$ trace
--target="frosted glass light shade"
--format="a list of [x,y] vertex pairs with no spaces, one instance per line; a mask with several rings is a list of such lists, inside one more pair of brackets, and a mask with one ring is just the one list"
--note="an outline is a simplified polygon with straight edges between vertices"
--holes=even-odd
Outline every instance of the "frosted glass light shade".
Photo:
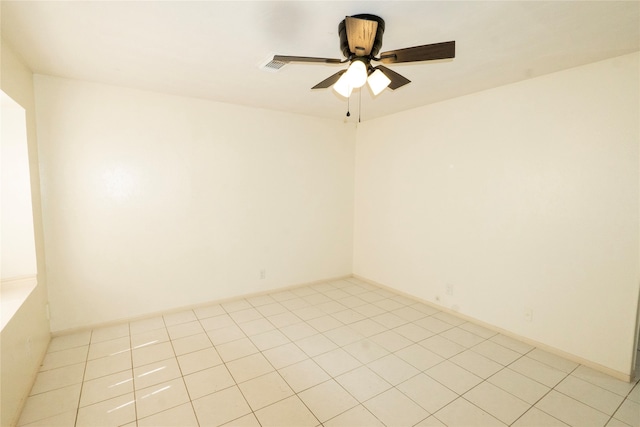
[[352,88],[359,88],[363,86],[367,80],[367,67],[363,61],[357,60],[352,62],[345,74]]
[[382,71],[378,69],[373,72],[367,79],[368,84],[374,95],[376,96],[381,92],[389,85],[391,81]]
[[347,77],[346,76],[347,73],[343,73],[341,77],[338,80],[333,86],[333,88],[337,93],[346,98],[350,96],[353,89],[350,85]]

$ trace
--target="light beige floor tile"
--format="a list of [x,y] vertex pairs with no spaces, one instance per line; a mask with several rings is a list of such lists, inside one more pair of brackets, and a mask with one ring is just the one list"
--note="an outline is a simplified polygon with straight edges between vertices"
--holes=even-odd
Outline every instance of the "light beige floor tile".
[[137,427],[199,427],[193,408],[189,402],[175,407],[138,420]]
[[368,364],[367,366],[392,385],[397,385],[418,374],[420,371],[394,354],[390,354]]
[[261,317],[261,318],[249,321],[239,324],[239,326],[248,337],[252,337],[275,329],[272,323],[266,319]]
[[615,418],[611,418],[607,424],[606,423],[606,427],[633,427]]
[[637,403],[640,403],[640,382],[638,382],[632,391],[628,394],[627,398]]
[[431,316],[441,311],[439,310],[426,304],[418,302],[411,305],[409,306],[414,309],[419,311],[427,315],[427,316]]
[[400,317],[409,322],[412,322],[428,316],[426,314],[413,308],[409,306],[406,306],[392,311],[392,313]]
[[76,427],[120,426],[136,420],[136,416],[134,393],[129,393],[114,398],[81,408],[78,411]]
[[217,346],[233,341],[240,339],[247,338],[245,333],[237,325],[234,325],[212,330],[207,331],[207,334],[214,345]]
[[177,359],[183,375],[187,375],[201,370],[216,366],[222,363],[222,360],[214,348],[205,349],[179,356]]
[[360,298],[354,295],[353,295],[346,297],[339,300],[340,303],[351,309],[361,306],[368,303]]
[[418,344],[414,344],[396,352],[396,355],[419,370],[423,371],[432,367],[443,361],[444,359],[436,354]]
[[145,365],[170,358],[175,358],[173,348],[170,342],[162,342],[164,343],[155,344],[139,348],[133,350],[133,366],[137,367]]
[[229,315],[225,313],[202,319],[200,319],[200,323],[205,331],[213,331],[219,329],[233,326],[237,326],[233,319]]
[[413,344],[413,342],[394,331],[390,330],[369,337],[370,340],[376,343],[391,352],[394,352],[407,347]]
[[513,423],[513,427],[569,427],[565,423],[538,409],[533,407],[515,422]]
[[394,329],[394,331],[406,338],[416,343],[423,340],[428,338],[434,335],[434,333],[423,328],[413,323],[407,323],[409,324],[402,325]]
[[352,308],[356,311],[361,314],[362,314],[368,318],[376,316],[382,314],[386,312],[385,310],[368,302],[367,302],[363,305]]
[[308,427],[316,427],[319,423],[318,419],[314,416],[300,399],[296,396],[292,396],[288,398],[266,407],[260,410],[255,413],[262,427],[281,427],[285,426]]
[[436,413],[434,415],[446,425],[451,426],[480,427],[503,427],[507,425],[469,402],[463,398],[459,398],[454,401]]
[[368,363],[376,360],[389,354],[388,351],[379,345],[367,339],[365,339],[346,345],[344,348],[346,351],[357,359],[362,363]]
[[344,350],[339,348],[312,358],[328,373],[334,377],[351,370],[362,365],[360,362]]
[[393,388],[363,403],[364,406],[377,418],[387,425],[400,426],[412,426],[431,415],[421,407],[395,388]]
[[542,363],[524,356],[510,365],[509,368],[541,383],[549,387],[554,387],[568,375],[561,371]]
[[222,344],[215,346],[218,352],[223,361],[227,362],[247,356],[259,352],[259,351],[252,342],[249,338],[241,338],[241,339]]
[[160,343],[169,341],[169,336],[166,328],[161,328],[135,334],[131,336],[131,341],[132,349],[136,349],[141,348]]
[[433,317],[434,316],[430,316],[418,320],[413,322],[413,323],[430,331],[437,334],[444,332],[455,327],[448,323]]
[[329,380],[297,394],[300,398],[317,418],[322,422],[326,421],[342,413],[358,404],[357,400],[355,399],[347,392],[334,380]]
[[74,427],[75,425],[77,411],[78,410],[74,409],[69,411],[56,415],[52,417],[39,420],[32,423],[26,424],[18,424],[18,426],[23,427]]
[[487,382],[483,382],[465,394],[464,398],[468,400],[509,426],[529,409],[531,405],[523,401],[495,386]]
[[572,375],[622,396],[627,396],[629,392],[633,389],[634,384],[616,379],[603,373],[594,370],[585,366],[579,366],[576,370],[572,372]]
[[79,346],[81,347],[76,347],[65,350],[58,351],[46,354],[40,368],[40,372],[86,362],[89,346]]
[[384,427],[384,424],[372,414],[362,405],[359,405],[339,415],[324,423],[324,427]]
[[479,325],[469,322],[467,322],[459,325],[460,328],[472,333],[485,339],[488,339],[498,334],[496,332]]
[[467,349],[463,346],[446,339],[439,335],[436,335],[419,342],[419,344],[431,351],[446,359],[450,358],[459,353]]
[[91,336],[91,343],[94,343],[111,340],[118,338],[129,336],[129,323],[120,324],[96,329],[93,330]]
[[592,384],[577,377],[570,375],[554,388],[558,391],[583,403],[609,415],[613,415],[624,399],[624,397]]
[[184,376],[184,380],[191,400],[197,399],[206,395],[214,393],[221,390],[235,385],[235,382],[225,365],[219,365]]
[[251,336],[250,339],[254,344],[260,351],[264,351],[290,342],[288,338],[278,330],[276,329],[256,335]]
[[88,360],[92,360],[103,357],[111,356],[122,353],[129,352],[131,349],[129,336],[118,338],[111,340],[92,343],[89,347]]
[[222,426],[233,427],[261,427],[261,426],[254,414],[251,413],[231,421],[228,423],[222,425]]
[[462,368],[448,361],[445,361],[425,371],[426,374],[450,389],[459,394],[463,394],[481,382],[481,378]]
[[365,319],[365,316],[356,311],[352,309],[346,309],[348,310],[339,311],[331,315],[344,324],[351,324]]
[[254,320],[263,318],[262,314],[253,307],[249,308],[232,312],[228,315],[238,324]]
[[372,290],[363,293],[358,295],[360,298],[370,303],[372,303],[380,300],[385,298],[385,297]]
[[309,358],[302,350],[293,343],[289,343],[266,350],[262,353],[276,369],[279,369],[306,359]]
[[526,354],[528,357],[553,367],[566,373],[570,373],[580,365],[577,363],[555,355],[537,348]]
[[237,386],[233,386],[212,394],[207,395],[193,401],[193,405],[196,415],[201,426],[218,426],[249,414],[251,410]]
[[254,307],[258,307],[274,303],[276,302],[273,298],[268,295],[257,295],[259,296],[255,296],[246,298],[247,301]]
[[524,401],[530,404],[534,404],[548,392],[550,388],[530,378],[508,368],[505,368],[488,379],[487,381],[514,395]]
[[625,423],[632,426],[636,426],[640,425],[640,404],[627,399],[622,404],[618,410],[614,413],[614,418],[624,422]]
[[379,323],[367,318],[353,323],[350,326],[350,328],[365,337],[370,337],[386,331],[389,329]]
[[447,313],[443,312],[435,313],[432,317],[443,321],[455,326],[459,326],[465,323],[466,321],[452,314]]
[[[373,304],[388,311],[392,311],[399,308],[403,307],[403,304],[392,300],[393,299],[382,299],[380,300],[373,303]],[[381,295],[386,295],[383,291]],[[381,290],[376,292],[381,293]]]
[[79,400],[81,384],[69,386],[28,397],[20,417],[20,424],[26,424],[55,416],[77,408]]
[[290,291],[287,290],[283,291],[276,292],[269,294],[270,297],[279,302],[288,300],[289,299],[296,298],[296,294],[295,294]]
[[280,329],[294,324],[302,322],[302,320],[289,311],[269,316],[267,318],[273,325]]
[[419,423],[414,426],[416,427],[448,427],[444,424],[434,416],[430,416],[424,420]]
[[459,396],[446,387],[425,374],[419,374],[398,385],[397,388],[430,413],[434,413],[454,400]]
[[226,364],[227,367],[237,383],[243,382],[249,380],[258,376],[263,375],[274,370],[273,366],[269,362],[262,354],[258,353],[239,359],[237,359]]
[[389,383],[365,366],[362,366],[339,376],[334,379],[354,397],[359,401],[363,402],[387,390],[392,387]]
[[182,378],[178,378],[173,380],[136,391],[135,395],[137,416],[143,418],[175,407],[185,403],[189,402],[189,396]]
[[278,371],[296,393],[307,389],[323,382],[327,381],[330,377],[322,368],[311,359],[307,359],[295,364],[282,368]]
[[177,339],[172,341],[173,348],[176,355],[181,355],[204,349],[214,347],[205,332],[201,334],[193,335]]
[[293,391],[279,373],[275,372],[271,372],[262,376],[249,380],[238,385],[243,394],[253,411],[255,411],[293,395]]
[[485,340],[485,339],[463,329],[456,327],[443,332],[440,335],[445,338],[467,348],[470,348],[480,343]]
[[132,360],[131,353],[127,352],[108,357],[98,359],[87,362],[84,380],[86,381],[119,372],[132,369]]
[[132,322],[130,324],[130,333],[132,336],[159,329],[165,329],[166,327],[162,316],[158,316],[150,318]]
[[570,425],[583,427],[602,426],[607,423],[609,416],[578,401],[553,390],[552,390],[536,404],[535,407]]
[[134,389],[133,382],[133,373],[128,370],[96,379],[84,382],[82,388],[80,403],[80,407],[91,405],[96,403],[114,398],[123,395],[133,393]]
[[381,314],[374,316],[370,318],[388,329],[392,329],[410,322],[392,313],[386,312]]
[[525,354],[533,349],[534,347],[530,345],[517,340],[507,336],[500,334],[490,337],[490,340],[507,348],[517,352],[521,354]]
[[263,316],[267,317],[287,312],[288,309],[277,302],[257,307],[256,308]]
[[163,316],[165,324],[168,327],[193,321],[197,320],[195,313],[191,310],[187,310],[175,313],[167,314]]
[[288,309],[291,311],[311,306],[311,304],[306,301],[301,297],[298,297],[283,301],[279,302]]
[[321,334],[317,334],[296,341],[295,344],[307,354],[308,356],[313,357],[326,352],[336,349],[337,345],[330,340],[325,336]]
[[364,339],[365,337],[348,326],[345,325],[325,332],[324,333],[328,338],[339,346],[343,347],[360,340]]
[[460,353],[448,360],[462,367],[480,377],[485,379],[503,369],[503,366],[471,350],[467,350],[467,351]]
[[205,331],[198,320],[193,321],[179,324],[167,327],[168,332],[171,339],[174,340],[181,338],[206,332]]
[[516,352],[487,339],[474,347],[472,347],[472,350],[502,365],[506,366],[521,357],[520,353]]
[[203,319],[220,315],[225,315],[226,311],[222,307],[221,305],[217,304],[213,304],[205,306],[194,308],[194,313],[198,319],[202,320]]
[[31,390],[30,395],[38,394],[76,384],[82,383],[86,364],[82,362],[76,364],[50,370],[39,373]]
[[169,381],[182,376],[182,374],[178,365],[177,359],[172,358],[156,362],[146,365],[134,368],[133,372],[134,378],[134,384],[135,390],[138,390]]
[[305,322],[298,323],[280,328],[280,331],[291,340],[294,341],[317,334],[319,332]]
[[53,337],[50,342],[49,346],[47,350],[48,353],[89,345],[91,336],[91,331],[84,331],[81,332]]
[[323,316],[308,320],[307,323],[319,332],[326,332],[333,329],[343,326],[341,322],[334,318],[329,315],[323,315]]

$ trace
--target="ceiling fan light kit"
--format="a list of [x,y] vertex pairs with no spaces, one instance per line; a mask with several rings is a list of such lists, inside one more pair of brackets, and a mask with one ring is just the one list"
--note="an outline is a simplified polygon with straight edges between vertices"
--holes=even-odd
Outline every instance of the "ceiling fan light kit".
[[385,23],[383,19],[375,15],[367,14],[361,14],[347,17],[338,24],[338,33],[340,41],[340,48],[345,58],[344,60],[328,58],[274,55],[272,62],[285,63],[295,62],[335,64],[350,63],[348,69],[339,71],[316,85],[311,89],[324,89],[332,86],[337,93],[346,98],[350,96],[354,88],[360,88],[367,82],[375,97],[386,88],[394,90],[410,83],[409,79],[382,65],[375,67],[371,66],[371,61],[378,61],[386,64],[427,61],[431,60],[450,59],[455,58],[455,41],[423,45],[383,52],[377,57],[378,52],[382,46],[382,40],[385,28]]

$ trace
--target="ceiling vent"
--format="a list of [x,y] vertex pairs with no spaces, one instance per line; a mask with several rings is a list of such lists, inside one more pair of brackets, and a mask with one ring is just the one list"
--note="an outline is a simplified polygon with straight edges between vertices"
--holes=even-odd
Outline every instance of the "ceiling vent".
[[287,62],[276,60],[273,59],[273,55],[272,54],[266,61],[259,66],[260,69],[271,72],[276,72],[280,69],[287,64]]

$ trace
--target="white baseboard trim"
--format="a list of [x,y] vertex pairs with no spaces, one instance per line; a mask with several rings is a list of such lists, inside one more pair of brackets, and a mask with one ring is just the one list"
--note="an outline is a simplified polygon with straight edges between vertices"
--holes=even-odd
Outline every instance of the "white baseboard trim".
[[556,348],[491,324],[481,321],[470,316],[465,315],[445,307],[396,289],[392,287],[376,282],[365,277],[353,274],[353,277],[366,283],[383,288],[395,293],[424,304],[446,313],[457,317],[463,320],[476,324],[485,328],[525,343],[558,356],[580,364],[620,380],[628,382],[632,381],[635,373],[633,371],[628,373],[621,372]]

